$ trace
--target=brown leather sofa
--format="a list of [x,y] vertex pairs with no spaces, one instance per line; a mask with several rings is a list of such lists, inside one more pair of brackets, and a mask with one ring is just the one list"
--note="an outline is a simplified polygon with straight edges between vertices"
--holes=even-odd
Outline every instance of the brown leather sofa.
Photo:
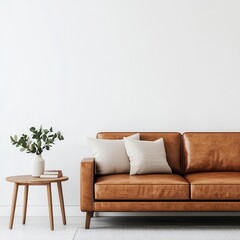
[[[94,212],[172,212],[198,212],[202,211],[207,212],[211,211],[218,212],[229,212],[240,211],[240,132],[191,132],[182,134],[174,132],[142,132],[140,135],[141,140],[146,140],[153,141],[162,137],[164,141],[168,162],[174,174],[157,174],[139,175],[119,174],[100,176],[95,176],[95,164],[93,158],[84,159],[81,163],[81,210],[86,213],[86,218],[85,229],[89,228],[91,218]],[[121,139],[126,136],[132,135],[132,132],[104,132],[97,134],[97,138],[106,139]]]

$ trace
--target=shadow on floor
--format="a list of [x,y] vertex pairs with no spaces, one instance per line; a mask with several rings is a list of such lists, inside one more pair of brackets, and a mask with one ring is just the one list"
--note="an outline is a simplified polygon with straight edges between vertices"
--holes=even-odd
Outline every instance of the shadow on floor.
[[96,217],[92,218],[91,224],[91,228],[103,228],[108,227],[112,228],[127,227],[144,227],[148,228],[150,227],[173,226],[200,226],[204,227],[213,226],[239,226],[240,222],[240,217],[232,216],[233,217],[225,216],[222,217],[218,216],[205,217],[200,216],[196,217],[183,216],[185,217],[173,216],[169,217],[155,216],[147,217],[139,216],[135,217],[129,216],[130,217],[121,216],[107,217]]

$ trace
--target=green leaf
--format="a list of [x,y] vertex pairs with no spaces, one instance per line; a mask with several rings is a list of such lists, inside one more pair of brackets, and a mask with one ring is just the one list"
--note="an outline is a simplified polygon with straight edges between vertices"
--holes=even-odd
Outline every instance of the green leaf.
[[41,140],[38,140],[37,143],[38,147],[41,147]]
[[14,135],[14,140],[17,141],[18,139],[17,135]]
[[30,131],[34,133],[36,131],[35,127],[31,127],[30,130]]
[[50,131],[51,132],[53,132],[53,128],[51,126]]
[[61,134],[58,138],[60,140],[64,140],[64,138]]
[[23,142],[22,145],[25,149],[27,147],[27,143],[25,142]]
[[45,142],[47,138],[46,134],[45,133],[42,137],[44,142]]
[[21,148],[20,150],[22,153],[25,149],[26,148]]
[[36,139],[38,135],[37,134],[33,134],[32,139]]
[[11,135],[10,138],[13,143],[15,143],[15,141],[13,137]]
[[31,152],[34,153],[36,152],[36,148],[34,144],[34,142],[30,147]]

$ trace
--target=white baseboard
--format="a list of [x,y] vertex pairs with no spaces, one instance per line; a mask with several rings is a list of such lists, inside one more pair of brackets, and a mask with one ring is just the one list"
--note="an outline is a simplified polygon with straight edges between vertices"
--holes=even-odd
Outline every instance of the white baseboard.
[[[240,216],[240,212],[104,212],[102,213],[96,213],[96,216]],[[42,206],[28,206],[27,212],[27,216],[48,216],[48,208],[47,204]],[[85,213],[80,211],[80,206],[76,205],[75,206],[71,206],[67,205],[66,207],[65,205],[66,216],[71,216],[75,217],[80,216],[85,216]],[[5,206],[0,206],[0,216],[10,216],[11,207],[12,206],[9,205]],[[53,208],[53,212],[54,216],[61,216],[60,206],[58,205],[54,205]],[[16,207],[15,216],[22,216],[23,206],[21,205],[17,205]]]

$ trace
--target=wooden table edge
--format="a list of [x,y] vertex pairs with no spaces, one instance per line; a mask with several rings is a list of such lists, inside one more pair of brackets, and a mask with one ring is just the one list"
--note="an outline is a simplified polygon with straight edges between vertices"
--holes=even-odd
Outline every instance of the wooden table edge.
[[63,176],[59,178],[43,178],[31,177],[31,175],[19,175],[17,176],[12,176],[6,177],[5,181],[16,183],[20,185],[45,185],[51,183],[63,182],[69,180],[69,177],[65,176]]

